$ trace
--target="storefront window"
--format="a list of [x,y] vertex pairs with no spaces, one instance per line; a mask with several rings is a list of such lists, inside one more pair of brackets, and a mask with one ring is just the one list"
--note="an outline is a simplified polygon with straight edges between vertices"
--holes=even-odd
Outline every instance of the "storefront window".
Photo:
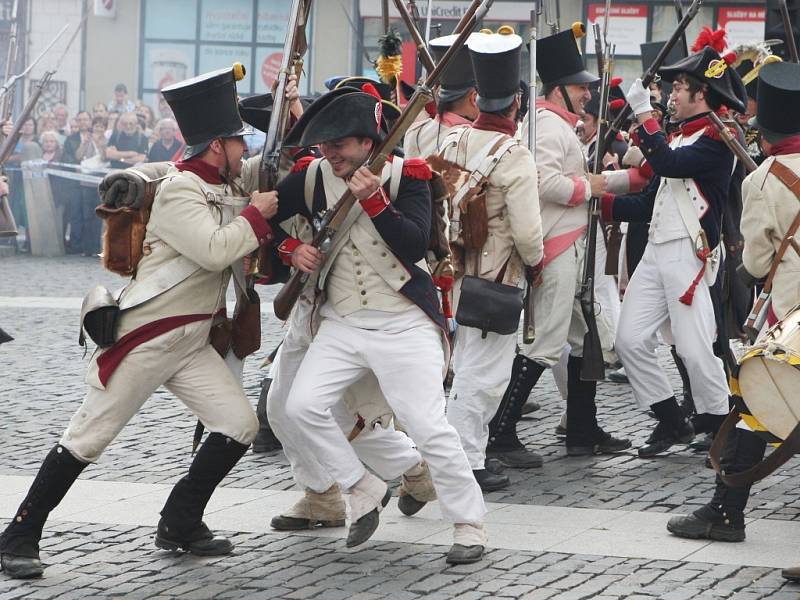
[[[168,85],[207,71],[229,67],[235,62],[244,63],[247,73],[245,78],[236,85],[241,96],[267,92],[278,73],[282,58],[284,41],[292,0],[228,0],[221,2],[214,0],[171,0],[167,2],[156,0],[143,0],[142,5],[142,21],[144,25],[141,45],[140,96],[155,108],[159,90]],[[308,83],[307,78],[301,78],[301,93],[307,93]],[[308,72],[310,57],[307,53],[305,69]],[[311,23],[306,37],[312,39]]]

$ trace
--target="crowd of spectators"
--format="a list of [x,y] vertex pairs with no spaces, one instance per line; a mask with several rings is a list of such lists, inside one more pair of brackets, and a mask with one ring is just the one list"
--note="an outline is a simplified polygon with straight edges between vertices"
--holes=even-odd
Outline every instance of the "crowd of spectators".
[[54,202],[67,253],[95,256],[100,252],[102,224],[94,212],[98,199],[96,182],[80,181],[80,174],[101,176],[110,169],[123,169],[139,163],[179,160],[185,146],[176,123],[166,102],[159,101],[157,121],[153,108],[141,100],[130,100],[125,84],[118,84],[109,103],[97,102],[90,111],[81,110],[72,116],[66,105],[58,104],[23,123],[19,141],[6,166],[10,182],[10,200],[18,226],[27,228],[27,214],[20,166],[23,161],[40,159],[52,164],[53,168],[72,174],[73,178],[50,175]]

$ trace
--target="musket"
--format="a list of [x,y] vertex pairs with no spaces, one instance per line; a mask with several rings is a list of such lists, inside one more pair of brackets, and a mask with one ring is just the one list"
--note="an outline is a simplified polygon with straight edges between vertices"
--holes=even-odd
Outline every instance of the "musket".
[[[681,0],[674,0],[675,4],[675,8],[677,19],[679,23],[683,20],[683,8]],[[689,49],[688,42],[686,36],[685,29],[680,36],[681,44],[683,48],[684,52],[684,56],[689,56]]]
[[426,43],[430,41],[431,37],[432,17],[433,0],[428,0],[426,20],[426,24],[425,39]]
[[800,62],[800,58],[798,55],[798,51],[786,0],[779,0],[779,6],[783,23],[787,46],[789,50],[790,60],[795,63]]
[[429,51],[425,40],[420,33],[414,21],[412,16],[404,5],[402,0],[394,0],[395,5],[405,25],[415,44],[419,58],[427,73],[431,72],[435,67],[435,63]]
[[715,127],[718,131],[722,140],[733,153],[745,168],[748,174],[753,172],[757,167],[757,165],[744,147],[728,128],[721,120],[717,114],[712,111],[709,113],[709,117]]
[[[18,24],[17,19],[17,0],[14,0],[11,13],[11,25],[9,33],[9,40],[4,81],[10,81],[12,70],[15,66],[17,61],[18,48],[17,31]],[[6,94],[3,98],[2,105],[0,108],[0,123],[4,123],[9,120],[12,113],[13,105],[13,94]]]
[[42,94],[49,84],[53,76],[57,71],[66,55],[68,50],[83,27],[88,16],[88,12],[76,28],[69,40],[54,68],[47,70],[37,84],[21,113],[14,122],[11,132],[0,146],[0,165],[4,164],[15,148],[20,136],[21,129],[32,113],[35,106]]
[[385,34],[389,32],[390,21],[389,8],[389,0],[382,0],[382,29]]
[[[582,279],[578,296],[587,331],[584,337],[581,380],[596,381],[605,379],[605,372],[603,352],[594,310],[595,300],[594,286],[597,236],[600,209],[598,196],[592,196],[589,207],[588,224]],[[601,135],[606,124],[608,109],[608,102],[611,74],[613,67],[612,62],[613,46],[605,43],[603,60],[605,67],[601,85],[598,121],[598,145],[602,137]],[[596,175],[600,173],[602,164],[602,156],[598,147],[594,157],[593,172]],[[595,38],[599,35],[599,27],[595,22],[594,27]],[[605,27],[609,21],[606,17]]]
[[[530,60],[529,81],[528,134],[528,148],[533,156],[535,165],[536,157],[536,113],[535,109],[536,87],[536,72],[537,53],[536,49],[537,33],[537,24],[542,8],[539,0],[534,0],[530,16],[529,55]],[[531,344],[535,339],[535,329],[533,287],[533,283],[527,283],[523,312],[523,326],[522,335],[524,344]]]
[[34,68],[53,46],[68,28],[68,24],[64,26],[59,32],[40,53],[21,73],[8,77],[0,88],[0,96],[5,96],[16,82],[24,77]]
[[[432,89],[455,54],[466,42],[468,37],[479,21],[484,18],[494,0],[473,0],[472,5],[476,7],[468,24],[464,28],[439,62],[419,86],[382,142],[375,147],[365,165],[375,175],[380,174],[390,154],[427,103],[433,99]],[[348,189],[331,209],[324,212],[319,229],[312,240],[311,245],[321,250],[323,255],[319,269],[324,268],[332,241],[342,225],[356,200],[352,192]],[[297,269],[292,275],[289,280],[274,298],[274,313],[280,319],[285,321],[288,317],[310,275]]]
[[[551,35],[559,32],[560,28],[559,21],[560,13],[560,9],[558,4],[558,0],[544,0],[544,14],[545,22],[550,28]],[[555,4],[554,9],[551,5],[551,1]],[[555,15],[551,14],[555,11]]]
[[[260,192],[273,191],[277,185],[282,143],[289,124],[290,115],[289,104],[284,96],[289,76],[294,73],[299,79],[303,64],[303,56],[308,48],[305,32],[312,0],[293,0],[276,88],[274,92],[272,112],[261,157],[258,188]],[[271,261],[271,248],[261,247],[258,252],[256,270],[261,272],[250,278],[249,283],[264,273]]]
[[[673,47],[677,44],[691,22],[698,13],[703,0],[693,0],[687,11],[670,38],[662,47],[653,62],[642,75],[642,83],[645,89],[654,81],[658,70],[663,64]],[[600,146],[595,150],[602,157],[616,135],[620,132],[622,125],[632,112],[627,100],[625,104],[609,127]]]

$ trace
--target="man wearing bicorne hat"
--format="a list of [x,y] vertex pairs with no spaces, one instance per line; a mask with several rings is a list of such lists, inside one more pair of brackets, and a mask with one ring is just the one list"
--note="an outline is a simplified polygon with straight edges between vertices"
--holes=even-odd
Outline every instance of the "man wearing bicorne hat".
[[122,306],[130,294],[147,299],[120,314],[114,345],[95,351],[86,378],[90,390],[57,445],[47,455],[23,503],[0,538],[0,554],[4,573],[14,578],[40,577],[44,571],[39,558],[39,543],[48,514],[57,507],[84,468],[97,459],[151,395],[163,385],[192,410],[210,432],[194,458],[187,475],[175,484],[162,510],[155,539],[156,547],[172,550],[182,549],[197,555],[214,556],[230,553],[234,547],[227,539],[216,537],[202,521],[203,512],[215,488],[242,456],[257,433],[258,421],[239,381],[208,341],[213,318],[225,309],[225,293],[233,271],[246,256],[274,237],[267,221],[277,211],[277,194],[253,192],[248,201],[231,187],[256,178],[242,165],[245,129],[237,109],[235,67],[212,72],[165,88],[162,92],[174,112],[187,144],[184,159],[171,168],[155,196],[144,242],[145,250],[135,275],[120,297]]
[[[537,70],[543,85],[543,98],[537,99],[533,116],[536,120],[536,163],[544,245],[544,266],[541,285],[533,289],[536,338],[531,345],[523,345],[514,359],[513,368],[501,406],[508,405],[510,418],[504,424],[501,418],[490,432],[489,454],[497,457],[508,466],[540,466],[542,458],[524,448],[518,438],[516,429],[521,407],[545,370],[554,366],[560,361],[567,343],[571,348],[567,363],[566,446],[569,455],[619,452],[631,446],[628,440],[614,438],[598,425],[595,406],[596,382],[581,380],[580,375],[583,358],[583,340],[587,329],[576,294],[580,286],[587,226],[587,201],[605,190],[605,177],[587,172],[587,160],[574,129],[591,97],[590,87],[598,78],[586,70],[572,30],[566,30],[552,36],[537,40],[537,55],[550,57],[547,61],[537,61]],[[527,123],[523,122],[523,141],[527,142]]]
[[660,329],[672,339],[688,373],[697,414],[693,421],[707,431],[716,431],[728,410],[728,387],[722,361],[712,352],[717,330],[710,291],[721,263],[720,231],[735,157],[722,141],[707,115],[725,105],[735,110],[745,110],[736,92],[741,81],[728,63],[710,46],[658,71],[662,79],[672,83],[671,101],[677,132],[669,141],[652,115],[649,92],[636,80],[626,96],[640,125],[637,131],[642,151],[656,176],[641,194],[615,197],[609,194],[603,197],[602,216],[610,220],[650,222],[648,245],[626,289],[617,335],[617,349],[640,407],[654,411],[658,424],[638,454],[645,459],[660,454],[675,444],[691,442],[695,430],[678,405],[672,388],[656,357],[657,333]]
[[[800,210],[800,199],[776,176],[776,169],[785,168],[795,179],[800,173],[800,119],[793,109],[800,100],[800,65],[783,62],[763,65],[759,73],[757,114],[750,124],[759,129],[762,149],[766,157],[763,163],[745,179],[742,187],[743,205],[741,231],[744,238],[743,265],[754,278],[764,277],[769,272],[778,249]],[[667,530],[680,537],[737,542],[745,539],[744,511],[750,494],[751,485],[733,487],[726,485],[718,474],[713,498],[708,503],[687,516],[677,516],[669,519]],[[722,454],[721,465],[726,474],[740,473],[759,463],[765,454],[767,433],[737,427],[731,432]],[[800,301],[798,282],[800,271],[800,255],[790,247],[784,255],[774,277],[772,291],[772,314],[768,319],[769,325],[784,318]],[[800,581],[800,567],[783,569],[783,577]]]
[[[457,272],[506,285],[518,286],[524,278],[532,284],[537,280],[543,258],[535,166],[531,153],[515,137],[520,101],[519,95],[520,63],[522,39],[504,26],[499,33],[475,33],[469,40],[469,50],[477,82],[479,116],[470,127],[451,131],[442,144],[441,157],[471,172],[479,169],[488,175],[485,200],[488,235],[481,248],[466,247],[460,233],[455,244],[460,247],[464,263],[457,267]],[[490,434],[490,424],[500,404],[503,388],[510,374],[516,343],[516,334],[506,335],[461,325],[456,330],[453,360],[454,377],[448,407],[448,419],[459,433],[475,477],[485,492],[508,486],[508,477],[485,468],[486,447]],[[457,279],[454,296],[459,297],[463,279]],[[466,218],[454,214],[453,221],[458,223]],[[463,295],[457,303],[469,301]]]
[[[418,121],[411,126],[404,137],[404,148],[407,155],[427,157],[440,151],[441,145],[447,134],[452,128],[469,126],[478,116],[477,93],[475,77],[468,47],[464,44],[451,60],[442,74],[437,99],[435,117]],[[456,39],[458,35],[448,35],[433,39],[429,42],[430,52],[435,61],[439,62]]]
[[[402,424],[428,464],[444,518],[454,523],[454,543],[447,555],[448,563],[475,562],[482,557],[487,538],[483,523],[485,509],[480,489],[472,476],[457,434],[445,419],[442,381],[445,367],[444,321],[433,282],[424,262],[430,232],[431,206],[429,186],[430,170],[423,159],[406,159],[396,180],[392,174],[394,163],[387,163],[382,176],[373,175],[364,165],[385,134],[378,92],[366,86],[365,91],[339,88],[321,97],[304,114],[284,141],[288,146],[319,146],[324,158],[308,162],[286,177],[277,187],[283,200],[273,224],[301,213],[309,222],[318,212],[334,205],[348,188],[358,200],[333,239],[324,266],[320,251],[299,239],[284,242],[281,249],[296,268],[311,274],[306,291],[319,308],[312,322],[307,325],[315,334],[294,378],[286,403],[286,416],[297,424],[290,433],[294,448],[321,463],[342,490],[350,492],[351,524],[346,544],[350,547],[366,542],[378,526],[379,513],[392,495],[383,481],[365,469],[343,431],[331,417],[331,408],[338,404],[345,390],[365,376],[374,375],[392,412]],[[377,419],[365,426],[379,426]]]

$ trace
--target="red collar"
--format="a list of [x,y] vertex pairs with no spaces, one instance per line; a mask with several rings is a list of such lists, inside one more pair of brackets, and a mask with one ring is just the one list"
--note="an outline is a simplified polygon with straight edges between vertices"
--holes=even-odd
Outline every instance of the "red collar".
[[446,111],[441,115],[437,115],[436,119],[442,124],[448,127],[452,127],[464,124],[468,125],[472,124],[472,121],[454,112]]
[[500,132],[513,137],[516,133],[517,129],[515,121],[495,114],[480,112],[479,117],[471,124],[475,129]]
[[175,167],[180,171],[188,171],[193,173],[201,178],[207,183],[217,185],[222,184],[223,180],[219,172],[218,168],[203,160],[198,157],[193,157],[187,160],[182,160],[175,163]]
[[800,134],[788,137],[772,145],[769,156],[773,156],[800,153]]
[[684,136],[690,136],[698,131],[703,130],[707,127],[713,125],[707,113],[703,113],[703,114],[695,116],[681,122],[678,128],[678,134]]
[[540,108],[548,110],[558,115],[570,125],[574,129],[580,119],[579,116],[569,111],[565,108],[557,105],[542,98],[537,98],[536,103],[536,109]]

